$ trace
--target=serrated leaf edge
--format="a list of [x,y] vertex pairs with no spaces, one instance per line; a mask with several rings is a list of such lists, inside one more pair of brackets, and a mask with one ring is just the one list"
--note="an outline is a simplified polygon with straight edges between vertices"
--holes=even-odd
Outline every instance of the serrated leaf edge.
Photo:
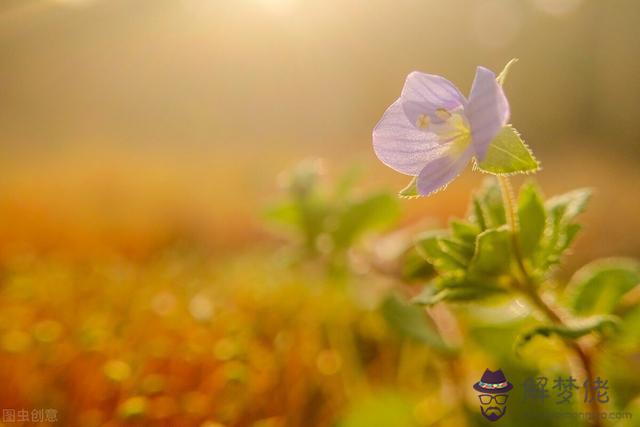
[[518,171],[510,172],[491,172],[483,169],[479,166],[478,161],[476,157],[473,158],[473,165],[472,167],[473,171],[477,171],[488,175],[499,176],[529,175],[536,173],[542,170],[541,164],[535,156],[533,152],[522,136],[522,134],[514,127],[510,124],[503,126],[510,128],[516,135],[520,140],[524,147],[527,151],[536,164],[538,166],[534,169],[530,169]]

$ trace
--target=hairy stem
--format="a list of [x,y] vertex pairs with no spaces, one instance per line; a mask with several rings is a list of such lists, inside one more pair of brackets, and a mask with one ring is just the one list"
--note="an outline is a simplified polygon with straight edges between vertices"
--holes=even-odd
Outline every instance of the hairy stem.
[[[566,326],[566,322],[559,312],[558,312],[542,298],[538,291],[535,281],[528,272],[521,253],[517,236],[519,226],[516,214],[514,196],[511,184],[507,176],[498,176],[499,185],[501,189],[507,222],[511,232],[512,246],[517,267],[519,271],[520,279],[516,283],[517,289],[521,292],[552,322],[557,325]],[[570,340],[565,340],[568,346],[575,354],[579,360],[585,373],[589,385],[593,383],[594,378],[592,357],[589,351],[578,343]],[[599,415],[600,409],[597,398],[589,402],[591,411],[597,416],[590,418],[593,426],[598,427],[602,425]]]
[[523,261],[523,258],[520,249],[519,243],[517,239],[519,226],[515,208],[515,200],[512,187],[509,179],[505,176],[498,176],[498,180],[500,185],[507,222],[511,232],[510,231],[512,247],[520,274],[527,287],[533,289],[534,285],[533,281],[528,273]]

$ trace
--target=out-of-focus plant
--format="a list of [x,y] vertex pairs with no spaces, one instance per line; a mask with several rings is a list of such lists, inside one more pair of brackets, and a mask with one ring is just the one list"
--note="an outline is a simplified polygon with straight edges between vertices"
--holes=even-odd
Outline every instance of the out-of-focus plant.
[[[576,218],[585,208],[590,196],[590,190],[580,189],[545,200],[538,187],[532,182],[525,183],[515,198],[508,176],[512,174],[536,172],[540,166],[516,130],[508,124],[509,105],[502,89],[502,84],[511,65],[512,60],[498,77],[485,68],[479,66],[468,101],[453,84],[442,77],[416,72],[409,75],[399,99],[389,107],[373,132],[374,149],[381,161],[398,171],[414,177],[406,188],[399,193],[400,197],[410,198],[429,195],[444,188],[472,160],[476,169],[496,177],[487,179],[482,189],[473,195],[466,218],[451,220],[447,229],[426,232],[415,237],[417,251],[437,273],[413,302],[428,306],[441,302],[460,302],[483,301],[499,298],[523,298],[546,318],[537,325],[521,331],[516,347],[521,348],[537,336],[561,338],[578,359],[588,381],[593,381],[595,349],[607,337],[615,338],[627,320],[634,318],[640,291],[640,270],[636,261],[623,259],[596,261],[577,272],[564,291],[555,284],[554,273],[571,247],[581,227]],[[411,271],[420,271],[420,265],[413,256],[408,261]],[[590,410],[600,412],[597,400],[592,400]],[[591,417],[593,425],[601,425],[600,417]]]
[[[341,278],[362,278],[371,295],[371,286],[382,272],[387,282],[401,284],[400,280],[405,279],[414,283],[426,277],[434,277],[435,271],[417,252],[404,232],[383,236],[379,239],[367,239],[366,236],[378,236],[396,222],[400,214],[398,198],[387,192],[363,192],[354,187],[358,176],[357,169],[352,169],[334,183],[323,172],[322,164],[318,161],[304,161],[283,175],[281,180],[287,196],[267,209],[266,218],[286,229],[293,244],[293,259],[313,264],[320,259],[321,271],[329,274],[335,279],[337,273]],[[464,392],[456,374],[461,349],[445,335],[435,319],[421,308],[399,298],[394,287],[388,287],[377,293],[375,308],[371,314],[384,320],[386,327],[397,340],[396,346],[402,357],[397,362],[398,371],[418,369],[422,371],[432,364],[448,366],[446,370],[435,369],[438,383],[445,379],[454,383],[455,393],[450,402],[438,404],[439,410],[419,416],[423,423],[431,423],[443,418],[462,421],[470,416],[463,399]],[[384,417],[391,417],[397,425],[417,425],[417,417],[403,410],[411,398],[402,394],[401,390],[376,391],[376,387],[364,387],[355,397],[341,421],[345,426],[371,424],[372,418],[380,426],[388,424]],[[366,371],[371,347],[358,331],[339,331],[342,338],[334,340],[335,349],[343,358],[351,360],[358,371]],[[375,256],[381,239],[394,248],[393,252],[403,253],[402,262],[389,262],[388,256]],[[416,345],[427,349],[430,361],[417,369],[414,364]],[[379,409],[373,413],[367,409],[370,404]],[[355,294],[349,291],[345,294],[351,298]],[[344,346],[345,341],[353,345]]]
[[395,197],[387,192],[357,193],[354,188],[358,173],[355,169],[347,172],[332,186],[323,177],[322,163],[316,159],[302,162],[281,177],[281,181],[286,193],[286,197],[269,208],[266,213],[267,219],[283,228],[297,244],[297,254],[304,259],[323,259],[334,269],[342,270],[347,262],[348,250],[358,245],[368,233],[384,230],[396,222],[400,213],[399,203]]

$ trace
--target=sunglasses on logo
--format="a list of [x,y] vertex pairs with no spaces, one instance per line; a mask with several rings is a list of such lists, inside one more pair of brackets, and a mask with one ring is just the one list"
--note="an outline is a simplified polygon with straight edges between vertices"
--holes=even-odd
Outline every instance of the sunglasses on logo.
[[498,395],[483,394],[478,396],[481,403],[484,404],[489,404],[493,400],[498,404],[505,404],[507,400],[508,396],[508,395],[504,394]]

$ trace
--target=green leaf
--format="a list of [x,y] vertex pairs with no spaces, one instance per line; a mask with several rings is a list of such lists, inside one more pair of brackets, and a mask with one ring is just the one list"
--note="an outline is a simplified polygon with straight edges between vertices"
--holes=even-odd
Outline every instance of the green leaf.
[[540,167],[539,163],[535,158],[529,148],[522,139],[520,135],[511,125],[506,125],[492,141],[489,146],[485,158],[481,161],[476,163],[476,167],[484,172],[496,175],[507,175],[521,173],[530,173],[538,171]]
[[[507,175],[521,173],[530,173],[538,171],[540,168],[539,162],[534,158],[533,154],[520,135],[511,125],[506,125],[491,142],[487,150],[485,158],[481,161],[475,163],[475,167],[484,172],[496,175]],[[511,67],[519,60],[513,57],[505,66],[496,79],[499,84],[503,85]]]
[[640,283],[640,262],[627,258],[609,258],[595,261],[584,266],[573,275],[567,287],[567,293],[570,297],[570,305],[576,313],[583,314],[612,313],[617,306],[623,295]]
[[411,301],[415,304],[430,306],[442,301],[455,302],[467,302],[477,300],[498,294],[503,292],[503,289],[496,287],[492,287],[468,284],[460,284],[462,285],[448,287],[430,286],[426,286],[424,290]]
[[478,234],[482,231],[479,226],[470,222],[465,221],[456,219],[450,221],[450,228],[452,232],[453,236],[462,241],[470,243],[475,245],[475,241]]
[[392,195],[385,193],[379,193],[364,198],[348,204],[346,208],[337,216],[337,226],[333,232],[334,242],[338,248],[346,248],[353,244],[359,236],[368,231],[380,229],[390,225],[400,216],[400,209],[397,201]]
[[510,232],[508,227],[504,226],[497,229],[489,229],[479,234],[477,239],[475,251],[470,266],[471,271],[492,275],[502,274],[508,272],[510,267],[511,257]]
[[446,296],[443,289],[438,289],[432,285],[425,286],[421,292],[410,301],[414,304],[428,306],[434,305],[437,303],[445,300]]
[[562,222],[567,223],[573,220],[576,216],[584,211],[591,196],[591,189],[581,188],[552,198],[547,201],[546,207],[554,223],[558,223]]
[[403,198],[410,199],[420,197],[420,194],[418,193],[417,184],[417,177],[413,177],[409,184],[398,193],[399,198]]
[[539,336],[548,337],[555,335],[567,339],[574,340],[591,333],[606,333],[610,331],[615,331],[619,328],[620,320],[617,316],[595,316],[579,320],[570,325],[565,326],[559,325],[547,325],[539,326],[523,334],[518,338],[516,346],[520,347],[531,341],[534,337]]
[[264,214],[265,219],[272,222],[291,227],[295,227],[300,226],[300,217],[298,207],[294,201],[287,200],[274,204],[267,208]]
[[523,256],[527,257],[536,250],[544,232],[546,220],[546,212],[544,206],[542,197],[536,185],[532,183],[527,183],[521,187],[518,203],[519,232],[518,236],[520,248]]
[[431,231],[423,233],[417,236],[416,241],[416,247],[419,253],[430,263],[431,263],[440,274],[445,274],[452,271],[465,269],[466,265],[464,259],[460,257],[457,252],[449,250],[447,245],[441,244],[441,240],[448,236],[448,232],[440,230],[441,231]]
[[499,74],[496,79],[499,84],[503,85],[506,78],[512,66],[517,62],[518,62],[518,58],[513,58],[507,63],[503,69]]
[[467,266],[470,260],[473,255],[475,245],[463,241],[455,238],[443,237],[439,240],[439,244],[443,251],[448,253],[452,255],[464,265]]
[[428,345],[437,350],[447,352],[451,351],[450,347],[445,343],[436,331],[428,322],[424,310],[417,306],[405,303],[401,301],[395,296],[389,296],[383,303],[381,307],[381,311],[389,326],[398,333],[408,338]]
[[577,223],[573,223],[566,226],[565,233],[559,241],[557,247],[560,252],[561,253],[568,249],[575,239],[577,235],[582,228],[582,225]]
[[436,272],[433,265],[426,260],[418,251],[415,247],[411,247],[406,253],[403,258],[402,263],[401,274],[403,281],[410,283],[424,282],[433,278],[436,274]]
[[488,177],[483,183],[481,189],[474,194],[470,220],[477,224],[483,230],[490,228],[498,228],[506,223],[506,216],[501,191],[495,177]]
[[491,277],[475,274],[472,272],[468,271],[462,274],[458,273],[445,276],[439,277],[433,282],[437,289],[456,289],[469,288],[480,289],[483,293],[486,292],[493,293],[505,291],[504,283],[502,280]]
[[591,194],[590,190],[586,189],[578,189],[562,195],[553,197],[546,202],[545,207],[548,219],[543,239],[540,245],[542,250],[539,256],[538,264],[544,269],[559,262],[561,257],[571,245],[581,228],[579,224],[573,222],[577,215],[584,211]]
[[481,202],[478,197],[474,196],[472,200],[472,213],[469,219],[477,224],[481,231],[483,231],[487,229],[486,221],[484,215],[482,207]]

